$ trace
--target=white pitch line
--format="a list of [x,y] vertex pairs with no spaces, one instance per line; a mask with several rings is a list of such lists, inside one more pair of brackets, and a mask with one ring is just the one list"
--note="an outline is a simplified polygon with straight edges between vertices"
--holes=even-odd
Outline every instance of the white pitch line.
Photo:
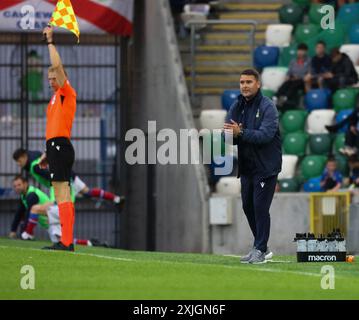
[[109,256],[105,256],[96,254],[84,253],[79,252],[75,252],[76,255],[91,256],[99,258],[107,259],[112,260],[127,261],[131,261],[136,262],[137,260],[130,259],[126,258],[113,257]]
[[[112,260],[125,261],[137,261],[135,260],[126,258],[122,258],[116,257],[106,256],[94,254],[77,252],[73,252],[61,251],[62,252],[68,253],[76,255],[91,256],[99,258]],[[41,249],[31,248],[18,247],[10,246],[1,246],[0,244],[0,248],[5,248],[9,249],[14,248],[18,249],[35,251],[52,252],[58,252],[60,251],[52,250],[46,250],[46,251]]]

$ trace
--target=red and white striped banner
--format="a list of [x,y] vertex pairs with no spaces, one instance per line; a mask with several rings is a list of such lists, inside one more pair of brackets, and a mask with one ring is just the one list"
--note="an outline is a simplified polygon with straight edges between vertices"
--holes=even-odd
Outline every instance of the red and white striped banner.
[[[133,10],[133,4],[134,0],[71,0],[80,27],[81,33],[107,33],[125,36],[129,36],[132,34]],[[40,31],[46,26],[50,19],[58,0],[0,0],[0,31],[23,32]]]

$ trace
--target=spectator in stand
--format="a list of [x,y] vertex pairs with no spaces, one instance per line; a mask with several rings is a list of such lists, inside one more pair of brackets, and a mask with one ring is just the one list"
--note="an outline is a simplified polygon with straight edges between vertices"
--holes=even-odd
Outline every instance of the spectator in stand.
[[348,124],[348,128],[345,134],[345,143],[344,147],[339,149],[341,153],[349,157],[354,156],[358,154],[359,146],[359,101],[357,101],[356,107],[348,117],[338,123],[332,125],[328,125],[324,127],[331,133],[336,133],[339,129]]
[[358,75],[353,64],[351,60],[345,53],[341,53],[338,48],[334,48],[331,52],[332,64],[331,71],[323,74],[323,86],[329,88],[333,92],[340,88],[352,85],[358,82]]
[[336,161],[334,157],[329,157],[326,166],[322,175],[320,184],[322,191],[327,192],[336,192],[341,188],[342,184],[343,178],[341,174],[337,169],[337,166]]
[[287,75],[286,80],[281,86],[276,94],[273,98],[273,100],[276,104],[278,108],[281,108],[286,101],[290,101],[292,98],[296,97],[298,90],[304,90],[304,78],[307,73],[309,73],[311,60],[308,54],[308,47],[305,43],[298,44],[297,53],[297,58],[292,60],[289,65],[289,67]]
[[348,163],[350,171],[349,184],[349,189],[352,189],[359,188],[359,158],[356,154],[348,158]]
[[331,60],[330,56],[326,52],[326,44],[322,41],[318,41],[315,48],[316,54],[312,59],[311,62],[310,72],[304,77],[305,87],[307,93],[313,87],[318,88],[316,87],[323,88],[322,80],[323,82],[323,75],[331,71]]

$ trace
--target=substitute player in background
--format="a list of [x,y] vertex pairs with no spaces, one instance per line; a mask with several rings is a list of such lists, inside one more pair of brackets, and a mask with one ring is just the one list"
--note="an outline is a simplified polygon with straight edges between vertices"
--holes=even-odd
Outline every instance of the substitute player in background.
[[54,189],[56,202],[58,205],[61,224],[61,241],[45,249],[73,251],[73,231],[75,219],[75,212],[74,205],[71,199],[70,184],[72,167],[75,159],[75,152],[70,140],[72,126],[76,111],[76,91],[72,88],[64,70],[60,56],[56,49],[53,40],[53,28],[47,27],[42,31],[46,37],[51,63],[48,73],[49,83],[54,93],[47,107],[46,142],[46,153],[41,157],[40,164],[41,167],[49,166],[50,176],[51,182]]
[[[20,148],[15,150],[13,154],[13,158],[20,168],[24,170],[30,174],[36,181],[48,189],[51,185],[50,173],[48,168],[44,169],[40,168],[39,163],[41,156],[41,151],[31,151]],[[74,190],[76,196],[80,195],[89,198],[93,198],[102,199],[106,200],[111,201],[115,204],[119,204],[123,205],[125,200],[124,196],[120,196],[99,188],[89,188],[80,178],[76,173],[72,171],[71,173],[72,183]]]

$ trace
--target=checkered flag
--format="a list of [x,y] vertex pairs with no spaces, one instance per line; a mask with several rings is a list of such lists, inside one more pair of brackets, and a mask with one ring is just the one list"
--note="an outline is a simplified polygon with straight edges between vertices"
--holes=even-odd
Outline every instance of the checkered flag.
[[79,42],[80,31],[76,17],[70,0],[58,0],[56,7],[49,22],[49,25],[51,25],[59,27],[64,28],[74,33],[77,37]]

